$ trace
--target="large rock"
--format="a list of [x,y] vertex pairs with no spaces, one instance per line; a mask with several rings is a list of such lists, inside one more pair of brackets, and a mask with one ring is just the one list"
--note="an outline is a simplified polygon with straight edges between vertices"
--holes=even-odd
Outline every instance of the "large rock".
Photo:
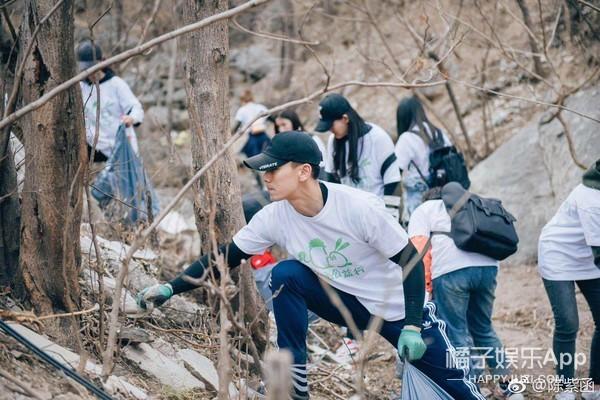
[[[507,260],[511,263],[535,263],[537,259],[537,243],[541,229],[553,215],[572,189],[581,182],[582,169],[577,167],[570,155],[565,133],[559,121],[555,119],[543,125],[544,118],[538,115],[532,122],[499,148],[489,157],[480,163],[471,171],[472,191],[482,195],[501,199],[506,208],[518,219],[516,225],[520,239],[519,251]],[[600,124],[567,111],[562,112],[573,138],[575,154],[580,161],[586,165],[590,165],[600,157]],[[600,84],[572,95],[566,102],[567,107],[600,120]]]

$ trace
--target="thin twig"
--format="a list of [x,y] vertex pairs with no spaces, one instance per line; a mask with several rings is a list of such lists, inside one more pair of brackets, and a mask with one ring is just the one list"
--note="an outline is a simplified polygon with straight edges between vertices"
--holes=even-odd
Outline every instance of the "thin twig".
[[577,0],[577,1],[585,6],[586,6],[596,11],[596,12],[600,12],[600,8],[586,1],[582,0]]
[[448,80],[455,82],[473,89],[493,94],[498,96],[510,98],[523,101],[534,104],[555,108],[566,111],[570,112],[577,115],[595,122],[600,123],[600,119],[595,118],[592,116],[578,111],[560,104],[555,104],[527,98],[519,96],[504,93],[491,89],[484,88],[467,82],[452,78],[448,77]]
[[573,141],[571,132],[564,118],[560,112],[559,112],[556,117],[562,125],[563,129],[567,142],[570,155],[574,163],[582,170],[586,170],[588,167],[579,160],[576,154]]
[[265,38],[275,40],[297,44],[303,45],[314,46],[321,44],[319,41],[307,41],[303,40],[295,39],[282,35],[272,33],[253,31],[243,26],[238,22],[237,17],[235,17],[230,20],[234,26],[241,31],[257,37]]

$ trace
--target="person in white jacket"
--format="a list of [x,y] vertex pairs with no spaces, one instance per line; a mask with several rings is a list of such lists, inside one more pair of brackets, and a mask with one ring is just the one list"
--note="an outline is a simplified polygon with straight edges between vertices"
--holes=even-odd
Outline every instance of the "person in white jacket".
[[[91,153],[96,131],[97,103],[96,83],[99,83],[100,105],[99,134],[93,157],[95,162],[105,161],[110,157],[115,145],[116,134],[120,124],[125,124],[127,136],[134,151],[138,154],[138,146],[134,127],[142,123],[144,116],[144,112],[141,104],[125,81],[119,77],[109,68],[105,68],[93,74],[80,83],[83,101],[86,132],[86,138],[88,146],[88,155],[92,157]],[[84,41],[78,46],[77,53],[79,69],[86,70],[102,60],[102,51],[99,46],[89,41]]]

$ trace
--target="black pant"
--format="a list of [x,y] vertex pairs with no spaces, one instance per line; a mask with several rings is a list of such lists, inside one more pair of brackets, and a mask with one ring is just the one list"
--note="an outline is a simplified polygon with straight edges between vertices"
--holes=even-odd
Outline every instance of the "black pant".
[[[104,154],[101,152],[97,150],[96,149],[94,153],[94,157],[93,161],[96,162],[104,162],[108,160],[108,157]],[[91,156],[92,147],[88,144],[87,145],[88,158],[92,157]]]

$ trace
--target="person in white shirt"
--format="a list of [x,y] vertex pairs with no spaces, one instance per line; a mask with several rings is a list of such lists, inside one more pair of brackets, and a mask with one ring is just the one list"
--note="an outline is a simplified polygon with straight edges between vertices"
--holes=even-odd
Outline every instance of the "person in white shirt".
[[[317,145],[308,134],[300,132],[284,132],[275,136],[271,147],[262,153],[245,161],[248,167],[264,172],[264,179],[272,202],[256,213],[250,222],[237,233],[229,244],[219,248],[226,257],[228,266],[234,267],[252,254],[259,254],[276,244],[283,248],[292,259],[281,262],[272,270],[271,291],[278,294],[272,298],[280,348],[289,350],[294,358],[291,372],[293,384],[292,399],[308,399],[306,334],[308,327],[308,310],[331,322],[344,326],[348,324],[323,286],[329,286],[341,300],[359,330],[364,330],[375,315],[383,319],[380,334],[419,369],[454,398],[484,400],[476,385],[466,379],[463,370],[447,367],[447,356],[451,349],[443,328],[444,323],[435,316],[435,305],[428,303],[424,309],[424,283],[423,266],[418,254],[400,225],[385,209],[384,201],[373,194],[345,186],[317,180],[321,155]],[[161,305],[173,295],[196,288],[181,276],[166,284],[158,284],[145,289],[138,296],[138,304],[143,310]],[[211,255],[206,255],[188,267],[183,274],[199,279],[211,265]]]
[[[248,157],[258,154],[270,144],[270,139],[266,132],[266,127],[267,116],[260,118],[253,122],[246,132],[248,138],[241,151]],[[232,132],[235,133],[240,127],[248,124],[256,118],[260,113],[267,111],[267,108],[263,105],[255,102],[251,90],[245,90],[240,97],[241,106],[237,111],[234,118],[235,124]]]
[[560,361],[556,366],[556,372],[562,381],[564,392],[557,395],[556,399],[567,400],[576,399],[575,393],[568,390],[574,385],[576,340],[579,327],[578,308],[576,298],[575,285],[579,288],[590,308],[595,326],[590,352],[589,376],[595,385],[595,392],[581,394],[584,399],[600,399],[600,159],[583,175],[583,182],[574,188],[553,217],[543,228],[539,239],[538,250],[538,268],[554,313],[555,327],[553,341],[554,356]]
[[[110,156],[114,148],[117,131],[120,124],[125,124],[127,137],[134,151],[138,154],[138,147],[137,138],[133,127],[139,125],[143,122],[144,112],[141,104],[124,80],[114,74],[110,68],[106,68],[93,74],[80,83],[82,94],[86,132],[86,138],[88,146],[88,155],[92,157],[91,152],[96,131],[97,103],[96,83],[99,83],[100,101],[99,136],[93,157],[96,162],[106,161]],[[83,70],[91,67],[103,59],[101,47],[88,41],[84,41],[78,46],[77,53],[79,69]]]
[[[438,187],[425,192],[425,201],[415,209],[411,215],[408,227],[409,237],[417,249],[422,253],[430,239],[431,246],[424,258],[425,269],[430,270],[433,301],[436,305],[440,316],[446,322],[448,335],[452,344],[460,352],[470,356],[469,376],[474,379],[482,375],[484,368],[483,361],[486,361],[494,376],[511,376],[511,371],[505,365],[505,359],[502,344],[492,325],[492,316],[496,285],[496,278],[499,264],[497,260],[482,254],[464,251],[458,248],[449,236],[437,232],[450,232],[451,218],[441,198],[441,188]],[[509,381],[505,380],[499,382],[495,388],[495,396],[499,399],[520,400],[524,398],[521,394],[509,391]],[[490,349],[491,356],[482,357],[475,349]]]
[[400,180],[400,172],[394,151],[394,146],[390,137],[381,127],[369,122],[365,122],[362,118],[350,104],[346,98],[338,94],[329,94],[319,103],[320,119],[315,129],[318,132],[332,131],[333,135],[329,138],[325,160],[325,172],[329,175],[328,180],[364,190],[380,197],[393,194]]
[[423,194],[429,189],[428,182],[430,177],[429,166],[430,144],[434,133],[442,133],[444,143],[448,146],[452,145],[444,133],[429,121],[419,100],[413,96],[402,100],[399,104],[397,110],[397,131],[399,136],[395,146],[395,152],[402,175],[402,183],[405,190],[405,203],[408,216],[421,204]]

